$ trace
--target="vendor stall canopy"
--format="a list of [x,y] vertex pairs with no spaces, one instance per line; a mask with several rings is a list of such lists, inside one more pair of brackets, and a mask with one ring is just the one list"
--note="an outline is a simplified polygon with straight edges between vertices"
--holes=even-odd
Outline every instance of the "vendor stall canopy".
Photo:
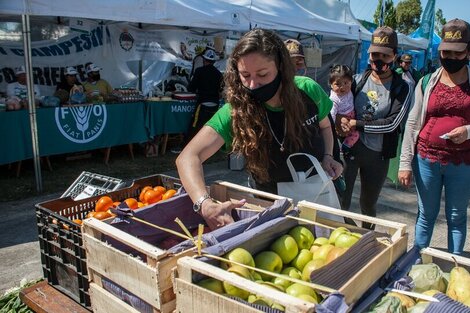
[[121,21],[208,29],[246,31],[254,27],[298,32],[303,33],[314,33],[342,39],[359,40],[359,24],[331,20],[316,14],[294,0],[188,0],[105,0],[101,1],[85,0],[79,2],[72,0],[51,1],[47,0],[34,0],[14,1],[0,0],[0,14],[7,15],[17,15],[28,14],[32,16],[68,17],[115,21]]

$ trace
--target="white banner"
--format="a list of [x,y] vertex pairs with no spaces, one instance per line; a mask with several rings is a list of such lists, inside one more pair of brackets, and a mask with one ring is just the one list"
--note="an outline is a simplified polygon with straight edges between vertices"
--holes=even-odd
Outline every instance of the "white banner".
[[[192,66],[192,58],[209,46],[214,48],[214,39],[217,43],[217,48],[220,50],[220,38],[226,38],[228,32],[220,32],[208,34],[198,34],[193,31],[168,29],[143,30],[123,23],[95,27],[88,33],[73,32],[55,41],[41,41],[32,43],[32,58],[34,83],[38,85],[42,95],[49,95],[53,94],[65,68],[69,66],[77,67],[80,81],[86,80],[85,63],[92,62],[102,68],[101,77],[106,80],[115,88],[122,86],[137,86],[139,61],[142,60],[144,94],[150,88],[169,76],[173,67],[177,65],[190,71]],[[15,80],[14,68],[24,64],[24,54],[22,42],[0,42],[0,91],[5,93],[7,84]],[[216,64],[222,71],[225,67],[225,56],[223,50],[217,52],[221,58]]]

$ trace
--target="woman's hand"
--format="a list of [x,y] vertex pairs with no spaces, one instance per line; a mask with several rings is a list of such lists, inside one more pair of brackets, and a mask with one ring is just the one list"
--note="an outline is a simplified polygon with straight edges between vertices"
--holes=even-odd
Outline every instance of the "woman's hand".
[[221,203],[217,203],[209,199],[202,203],[201,214],[211,230],[213,230],[234,222],[231,213],[232,209],[242,207],[246,202],[245,198],[239,201],[228,201]]
[[412,171],[408,170],[400,170],[398,173],[398,179],[401,184],[405,187],[409,187],[411,183],[412,175]]
[[456,144],[461,144],[466,141],[468,137],[467,129],[465,126],[462,126],[455,128],[447,134],[449,140]]
[[335,161],[331,155],[327,154],[325,154],[323,159],[322,162],[322,167],[325,171],[329,175],[333,178],[333,180],[337,178],[342,174],[343,170],[343,166],[339,162]]

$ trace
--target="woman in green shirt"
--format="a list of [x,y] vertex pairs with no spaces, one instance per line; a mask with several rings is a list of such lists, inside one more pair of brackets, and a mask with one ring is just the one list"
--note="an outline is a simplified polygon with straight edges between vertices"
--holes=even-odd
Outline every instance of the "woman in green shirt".
[[[295,69],[288,51],[283,42],[274,32],[260,29],[256,29],[247,33],[239,40],[230,57],[225,75],[226,97],[229,103],[223,106],[184,149],[176,161],[180,178],[186,190],[195,204],[194,209],[202,214],[211,229],[220,227],[233,221],[231,215],[231,209],[244,205],[243,201],[216,203],[206,193],[202,163],[216,152],[224,145],[234,152],[244,156],[247,170],[253,179],[257,189],[269,192],[277,193],[276,183],[286,181],[293,181],[285,162],[291,153],[303,152],[311,154],[321,161],[324,170],[335,179],[342,173],[342,165],[333,159],[333,134],[328,116],[332,103],[328,96],[317,83],[307,77],[294,77]],[[300,158],[292,160],[296,169],[308,167],[306,160]]]

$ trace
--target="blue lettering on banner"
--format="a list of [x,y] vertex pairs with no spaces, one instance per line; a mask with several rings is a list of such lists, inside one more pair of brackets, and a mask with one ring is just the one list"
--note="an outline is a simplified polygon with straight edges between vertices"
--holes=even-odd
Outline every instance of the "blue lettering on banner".
[[172,105],[171,108],[171,112],[174,113],[190,113],[194,111],[195,109],[195,105]]

